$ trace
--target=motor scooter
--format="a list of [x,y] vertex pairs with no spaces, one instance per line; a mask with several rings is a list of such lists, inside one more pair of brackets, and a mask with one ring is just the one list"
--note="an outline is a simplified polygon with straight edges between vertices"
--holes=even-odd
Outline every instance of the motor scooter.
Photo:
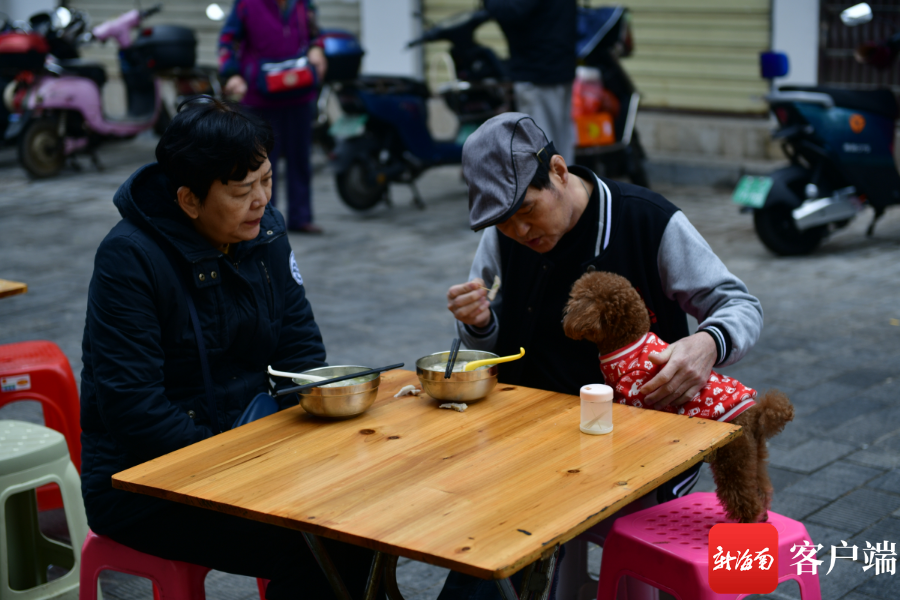
[[[112,118],[104,112],[101,91],[107,76],[102,65],[83,61],[77,58],[61,58],[52,52],[42,71],[10,94],[11,110],[23,113],[20,119],[22,131],[19,137],[19,161],[31,176],[38,178],[53,176],[61,169],[67,157],[83,152],[90,155],[96,166],[100,166],[95,153],[98,146],[106,141],[130,139],[154,126],[161,108],[160,85],[157,74],[164,70],[176,68],[192,69],[196,59],[196,39],[192,30],[170,24],[143,28],[134,38],[131,31],[138,29],[145,19],[161,10],[161,4],[148,9],[129,11],[92,29],[89,38],[98,41],[115,40],[119,47],[119,61],[126,92],[127,114],[122,118]],[[87,18],[84,13],[77,11],[72,14],[73,21]]]
[[[816,86],[782,86],[765,97],[779,124],[772,137],[780,142],[791,165],[764,176],[744,176],[739,180],[732,201],[753,212],[755,231],[765,246],[778,255],[786,256],[810,254],[833,232],[847,226],[866,207],[873,208],[873,218],[867,230],[869,237],[888,206],[900,204],[900,178],[893,157],[894,136],[898,110],[896,98],[889,89],[855,90]],[[761,70],[764,78],[782,77],[788,73],[788,57],[782,53],[766,52],[761,55]],[[871,18],[871,9],[866,5],[858,5],[842,13],[842,19],[849,27]]]
[[[433,25],[419,38],[408,43],[408,48],[440,40],[450,43],[451,81],[440,86],[438,94],[458,119],[459,125],[455,139],[443,141],[435,140],[427,127],[429,90],[422,81],[400,77],[366,76],[342,83],[335,90],[344,114],[329,130],[337,142],[331,162],[340,196],[347,205],[357,210],[367,210],[383,200],[389,202],[388,187],[392,181],[411,185],[414,203],[421,208],[424,204],[415,185],[416,178],[433,166],[461,163],[463,145],[468,136],[490,117],[516,109],[512,82],[504,63],[491,49],[474,42],[475,29],[492,18],[486,10],[477,10],[456,15]],[[575,158],[614,178],[626,173],[635,184],[646,186],[645,155],[634,127],[640,96],[617,59],[632,52],[633,42],[627,10],[620,6],[578,10],[578,61],[602,73],[604,88],[625,108],[610,119],[610,137],[601,143],[588,140],[577,149]]]
[[34,14],[28,21],[13,21],[7,18],[0,18],[0,89],[9,96],[0,105],[0,139],[3,145],[16,145],[21,128],[20,114],[10,110],[17,91],[22,92],[25,85],[32,83],[36,74],[40,73],[48,55],[55,53],[62,59],[77,58],[77,54],[73,54],[72,43],[84,30],[84,20],[73,20],[71,12],[63,6],[51,13],[43,12]]
[[415,185],[416,179],[429,168],[447,164],[460,164],[464,140],[483,122],[494,115],[513,109],[512,89],[503,64],[492,50],[474,42],[474,30],[491,18],[485,9],[460,14],[435,24],[420,37],[408,43],[408,48],[443,39],[451,43],[450,55],[455,77],[438,91],[460,122],[456,139],[443,141],[434,139],[428,128],[428,101],[431,94],[425,82],[413,78],[390,76],[363,76],[334,85],[334,90],[344,114],[328,130],[337,143],[330,157],[340,198],[351,208],[362,211],[371,208],[381,201],[389,202],[388,187],[390,182],[410,184],[415,205],[422,208],[424,203]]

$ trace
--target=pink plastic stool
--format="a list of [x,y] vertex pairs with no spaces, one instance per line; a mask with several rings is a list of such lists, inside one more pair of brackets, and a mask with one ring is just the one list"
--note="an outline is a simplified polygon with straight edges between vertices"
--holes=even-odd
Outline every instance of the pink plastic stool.
[[[708,587],[708,530],[718,523],[734,522],[726,519],[722,508],[714,493],[694,493],[654,507],[617,519],[605,541],[602,558],[597,600],[614,600],[620,576],[627,575],[645,582],[682,600],[735,600],[749,596],[748,594],[717,594]],[[778,583],[793,579],[798,582],[802,600],[822,600],[818,576],[807,573],[797,576],[796,567],[792,565],[794,553],[790,552],[791,546],[812,540],[802,523],[770,511],[768,522],[777,528],[779,541]]]
[[[89,532],[82,549],[81,559],[79,600],[97,600],[98,580],[101,570],[111,570],[150,579],[153,584],[155,600],[206,600],[204,583],[206,576],[211,569],[188,563],[163,559],[146,554],[122,545],[107,537]],[[268,580],[257,579],[261,600],[265,599],[264,593]]]
[[[67,358],[56,344],[48,341],[31,341],[0,345],[0,378],[3,382],[0,392],[0,406],[23,400],[35,400],[41,402],[46,426],[63,434],[66,440],[71,460],[80,473],[81,455],[80,402],[77,388],[71,368]],[[62,507],[62,499],[57,486],[47,485],[38,489],[38,502],[41,511]]]

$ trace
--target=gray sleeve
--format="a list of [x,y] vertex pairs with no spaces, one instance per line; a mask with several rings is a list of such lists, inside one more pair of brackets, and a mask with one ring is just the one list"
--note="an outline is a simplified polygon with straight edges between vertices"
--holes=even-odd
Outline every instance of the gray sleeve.
[[[469,273],[468,281],[478,278],[482,279],[489,288],[492,283],[495,275],[500,275],[500,256],[497,231],[495,227],[490,227],[484,230]],[[497,315],[500,311],[503,293],[501,288],[491,305],[493,315],[491,324],[483,330],[477,330],[458,321],[456,323],[458,334],[462,342],[467,348],[488,351],[492,351],[496,345],[498,337],[498,320]]]
[[[677,302],[682,309],[696,318],[700,329],[709,329],[721,351],[717,366],[724,366],[735,363],[745,356],[758,340],[763,324],[763,311],[759,300],[748,292],[746,285],[737,277],[730,272],[683,213],[679,211],[670,220],[662,237],[657,260],[662,285],[667,297]],[[721,331],[730,344],[720,345]]]

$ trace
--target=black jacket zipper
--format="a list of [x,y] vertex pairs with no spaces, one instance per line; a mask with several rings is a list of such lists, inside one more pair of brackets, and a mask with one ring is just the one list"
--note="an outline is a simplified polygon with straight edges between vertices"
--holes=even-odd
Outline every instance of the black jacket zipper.
[[269,287],[270,292],[268,296],[270,312],[274,312],[274,290],[273,285],[266,266],[263,260],[259,260],[261,265]]

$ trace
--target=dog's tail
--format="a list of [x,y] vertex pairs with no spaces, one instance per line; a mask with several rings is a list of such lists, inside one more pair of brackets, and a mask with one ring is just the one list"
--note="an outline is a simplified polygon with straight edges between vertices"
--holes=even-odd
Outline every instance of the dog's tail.
[[757,405],[760,414],[759,423],[760,433],[767,439],[772,437],[781,432],[787,423],[793,420],[794,414],[794,409],[792,404],[785,394],[778,390],[773,389],[768,391],[759,399],[757,399]]

